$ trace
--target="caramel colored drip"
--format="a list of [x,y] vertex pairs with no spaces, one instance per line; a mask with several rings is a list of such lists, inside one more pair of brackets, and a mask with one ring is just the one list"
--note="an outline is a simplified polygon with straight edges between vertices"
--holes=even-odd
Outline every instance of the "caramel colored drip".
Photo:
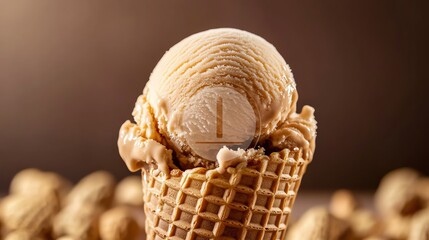
[[172,151],[167,149],[164,145],[156,141],[151,139],[147,139],[141,136],[141,131],[140,127],[135,124],[131,123],[130,121],[126,121],[121,127],[119,132],[118,145],[120,155],[126,164],[129,170],[134,172],[139,170],[144,167],[145,164],[153,164],[157,166],[159,170],[167,174],[168,176],[169,170],[169,166],[172,165]]

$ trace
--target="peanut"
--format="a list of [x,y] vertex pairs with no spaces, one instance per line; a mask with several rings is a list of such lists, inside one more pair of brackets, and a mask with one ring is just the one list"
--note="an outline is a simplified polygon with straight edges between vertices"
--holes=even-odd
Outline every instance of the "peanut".
[[353,229],[354,234],[360,238],[358,239],[362,239],[371,235],[376,231],[377,221],[375,217],[372,213],[372,211],[359,209],[354,212],[347,220],[350,224],[352,229]]
[[130,209],[125,207],[117,207],[107,211],[101,216],[100,221],[99,230],[100,228],[100,236],[102,240],[131,240],[136,239],[140,231],[138,223]]
[[288,233],[287,240],[311,240],[315,239],[332,240],[340,240],[352,239],[350,227],[346,221],[337,218],[330,214],[327,209],[320,207],[316,207],[309,210],[303,215],[299,221],[292,226]]
[[136,176],[129,176],[120,181],[116,189],[114,199],[115,204],[120,205],[127,205],[139,207],[143,207],[143,202],[142,185],[141,178]]
[[48,232],[50,229],[53,216],[56,214],[59,208],[59,202],[57,197],[52,194],[41,194],[39,195],[30,196],[22,195],[11,195],[5,198],[1,206],[1,218],[7,230],[24,230],[34,235],[42,234]]
[[98,222],[100,214],[102,213],[103,207],[91,204],[81,203],[75,203],[68,205],[62,209],[60,213],[55,217],[53,227],[53,234],[56,238],[64,236],[68,236],[76,239],[83,240],[97,240],[99,235],[98,230]]
[[376,206],[383,217],[399,215],[405,216],[412,215],[423,207],[423,201],[415,194],[415,190],[414,188],[419,178],[419,174],[415,170],[404,168],[390,172],[382,179],[375,195],[375,202]]
[[62,199],[64,198],[70,189],[71,183],[67,180],[61,176],[55,173],[49,172],[45,172],[35,169],[29,168],[31,169],[25,169],[15,175],[11,182],[10,187],[10,194],[14,194],[35,195],[45,193],[54,193],[58,195]]
[[339,190],[335,192],[331,198],[330,207],[330,212],[335,216],[338,218],[345,219],[350,217],[354,212],[357,209],[358,205],[357,201],[354,195],[351,191],[347,190]]
[[39,236],[35,236],[32,234],[26,231],[21,230],[17,230],[17,231],[10,232],[5,238],[4,240],[43,240],[44,238]]
[[115,186],[115,180],[113,176],[109,173],[104,171],[98,171],[88,175],[81,180],[71,191],[67,197],[66,204],[79,204],[94,205],[99,206],[104,208],[108,208],[111,204],[113,197]]
[[394,239],[403,240],[408,239],[408,235],[410,231],[411,221],[411,217],[409,216],[405,216],[405,217],[398,214],[396,215],[392,215],[387,218],[384,219],[384,227],[382,231],[383,232],[383,236],[388,238],[390,239]]

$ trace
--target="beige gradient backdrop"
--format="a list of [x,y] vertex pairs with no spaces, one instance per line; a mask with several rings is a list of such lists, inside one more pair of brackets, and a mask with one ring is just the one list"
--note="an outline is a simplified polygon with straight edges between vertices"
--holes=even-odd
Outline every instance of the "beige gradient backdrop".
[[307,189],[340,187],[361,188],[374,188],[382,175],[387,171],[400,166],[413,166],[429,175],[428,142],[427,58],[428,30],[425,3],[414,1],[229,1],[202,1],[84,0],[65,1],[51,0],[0,0],[0,191],[5,191],[12,175],[24,167],[36,167],[60,172],[74,181],[95,169],[106,169],[121,177],[129,174],[118,155],[116,145],[117,132],[122,122],[129,118],[134,102],[145,84],[153,67],[168,48],[183,38],[193,33],[215,27],[236,27],[259,34],[275,45],[293,69],[300,94],[299,104],[309,104],[315,106],[319,127],[316,155],[302,186]]

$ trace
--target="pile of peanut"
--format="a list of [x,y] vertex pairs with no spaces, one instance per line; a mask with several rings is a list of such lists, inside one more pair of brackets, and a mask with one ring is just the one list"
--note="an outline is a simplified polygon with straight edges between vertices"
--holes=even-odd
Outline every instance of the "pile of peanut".
[[414,170],[410,169],[398,169],[386,175],[382,180],[374,196],[374,209],[364,209],[352,192],[347,190],[340,190],[335,192],[332,196],[329,206],[314,207],[308,210],[295,222],[290,225],[286,239],[291,240],[399,240],[429,240],[429,177],[422,176]]
[[144,232],[144,218],[141,185],[141,178],[136,176],[127,177],[117,184],[115,178],[109,173],[102,171],[95,172],[85,177],[74,186],[67,180],[58,174],[50,172],[45,172],[35,169],[27,169],[18,173],[13,179],[10,186],[10,194],[4,198],[0,200],[0,239],[11,240],[36,240],[47,239],[70,240],[122,240],[145,239]]

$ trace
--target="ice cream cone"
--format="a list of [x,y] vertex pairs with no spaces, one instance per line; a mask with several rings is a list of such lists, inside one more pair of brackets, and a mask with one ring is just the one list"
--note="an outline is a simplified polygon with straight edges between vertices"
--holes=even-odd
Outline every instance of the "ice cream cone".
[[146,219],[146,227],[147,239],[211,239],[215,238],[228,239],[284,239],[288,221],[299,187],[307,165],[311,161],[302,158],[302,151],[292,151],[285,149],[279,152],[273,152],[269,156],[263,155],[254,166],[240,166],[228,168],[226,172],[221,174],[216,170],[208,170],[204,168],[196,168],[183,171],[179,169],[172,169],[168,179],[153,166],[148,169],[142,171]]
[[298,97],[295,82],[290,68],[275,47],[259,36],[238,29],[214,29],[195,34],[181,41],[166,52],[155,68],[142,94],[137,100],[133,113],[135,124],[127,120],[120,128],[118,140],[119,153],[130,171],[143,170],[143,186],[148,239],[284,239],[288,220],[303,174],[314,153],[317,123],[314,117],[314,108],[305,105],[299,114],[296,107]]

